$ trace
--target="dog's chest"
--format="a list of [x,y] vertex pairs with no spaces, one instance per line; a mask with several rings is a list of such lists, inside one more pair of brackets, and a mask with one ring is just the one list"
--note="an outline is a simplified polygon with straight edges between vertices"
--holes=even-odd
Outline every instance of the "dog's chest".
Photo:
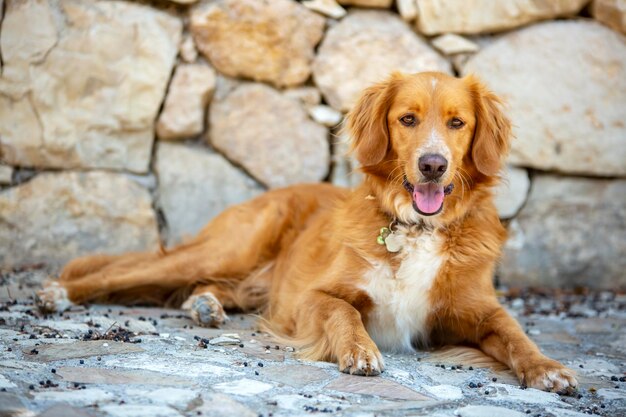
[[392,351],[412,351],[411,341],[415,339],[427,342],[426,321],[430,308],[429,293],[444,260],[442,249],[443,239],[437,232],[425,231],[411,233],[403,230],[398,231],[403,241],[402,249],[398,254],[399,265],[395,270],[390,263],[380,262],[372,262],[372,267],[365,275],[365,290],[374,302],[374,307],[368,316],[367,329],[371,337],[381,350]]

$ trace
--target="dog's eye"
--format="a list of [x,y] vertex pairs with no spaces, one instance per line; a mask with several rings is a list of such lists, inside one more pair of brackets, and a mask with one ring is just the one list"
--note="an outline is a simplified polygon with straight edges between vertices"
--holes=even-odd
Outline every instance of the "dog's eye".
[[465,125],[465,123],[460,119],[455,117],[449,121],[448,126],[453,129],[459,129]]
[[403,116],[400,118],[400,121],[403,125],[408,127],[415,126],[417,122],[417,118],[413,115],[412,114],[408,114]]

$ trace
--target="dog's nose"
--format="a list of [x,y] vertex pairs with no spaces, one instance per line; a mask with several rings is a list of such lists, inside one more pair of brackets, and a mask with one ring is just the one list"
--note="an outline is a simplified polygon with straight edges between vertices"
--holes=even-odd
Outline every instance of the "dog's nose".
[[428,154],[420,157],[418,161],[418,167],[420,171],[425,178],[429,180],[434,180],[440,178],[445,172],[447,168],[447,161],[442,155],[438,154]]

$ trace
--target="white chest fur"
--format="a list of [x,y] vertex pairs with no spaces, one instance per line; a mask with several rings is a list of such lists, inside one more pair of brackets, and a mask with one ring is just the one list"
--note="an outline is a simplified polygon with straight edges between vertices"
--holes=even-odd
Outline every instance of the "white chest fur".
[[425,330],[426,320],[430,309],[429,300],[429,292],[444,260],[443,254],[441,250],[443,239],[437,232],[426,231],[410,232],[404,229],[395,231],[405,240],[402,249],[397,255],[401,261],[399,268],[394,272],[390,264],[372,261],[372,267],[365,276],[365,284],[363,288],[373,300],[374,306],[368,317],[367,330],[379,349],[386,351],[413,351],[411,340],[418,339],[427,342]]

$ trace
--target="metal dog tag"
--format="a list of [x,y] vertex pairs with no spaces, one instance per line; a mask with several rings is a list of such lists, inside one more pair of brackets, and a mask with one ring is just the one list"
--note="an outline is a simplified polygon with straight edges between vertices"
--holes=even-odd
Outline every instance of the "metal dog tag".
[[391,232],[388,236],[385,237],[384,241],[387,251],[390,252],[395,253],[400,251],[402,247],[402,238],[395,234],[396,233]]

